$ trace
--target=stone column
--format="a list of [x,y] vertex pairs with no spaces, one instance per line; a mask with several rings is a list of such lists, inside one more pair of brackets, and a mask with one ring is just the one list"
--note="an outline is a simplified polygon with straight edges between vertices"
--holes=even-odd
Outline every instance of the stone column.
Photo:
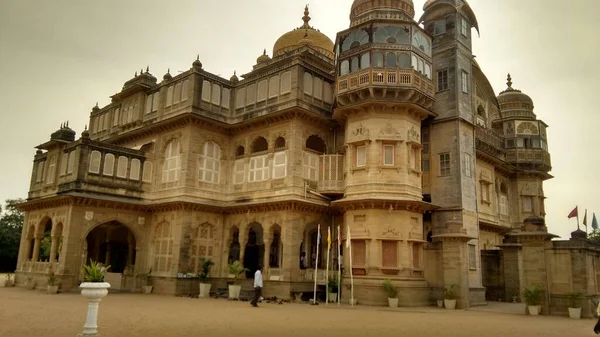
[[453,287],[453,293],[457,302],[456,307],[460,309],[465,309],[470,307],[469,298],[469,255],[467,242],[475,238],[466,235],[466,229],[464,229],[461,221],[457,220],[448,220],[444,228],[440,228],[433,236],[442,242],[443,282],[445,287],[449,288]]
[[32,256],[32,262],[36,262],[38,261],[40,248],[42,238],[37,236],[35,238],[33,253]]
[[32,239],[30,238],[26,238],[25,241],[25,248],[24,257],[25,255],[24,261],[26,262],[33,257],[29,255],[31,251],[31,243]]
[[[300,245],[303,239],[304,229],[301,218],[288,220],[286,222],[282,227],[281,238],[284,248],[282,252],[281,274],[282,279],[286,281],[300,281]],[[308,241],[304,241],[305,245],[305,251],[309,251]],[[310,261],[307,257],[307,266],[310,266]],[[294,214],[290,214],[290,216],[294,216]]]
[[105,263],[106,265],[110,265],[111,255],[111,243],[107,241],[106,244],[106,248]]
[[240,228],[239,237],[240,249],[239,258],[240,264],[244,265],[244,258],[248,237],[248,229],[246,228]]
[[50,263],[54,263],[56,259],[57,250],[58,244],[57,239],[60,237],[58,237],[55,235],[51,237],[51,248],[50,255],[49,259]]
[[133,237],[131,231],[128,235],[128,253],[127,266],[132,266],[133,264],[133,260],[135,249],[135,247]]
[[270,254],[270,250],[272,241],[268,240],[264,240],[264,254],[262,266],[263,266],[263,274],[265,278],[269,276],[268,273],[270,266],[269,267]]

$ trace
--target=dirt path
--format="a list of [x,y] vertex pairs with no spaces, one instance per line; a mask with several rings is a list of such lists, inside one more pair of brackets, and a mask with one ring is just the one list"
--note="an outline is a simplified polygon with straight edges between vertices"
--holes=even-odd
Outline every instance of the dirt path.
[[[559,317],[535,317],[475,311],[447,311],[435,308],[405,309],[394,311],[374,307],[336,308],[298,304],[263,304],[258,308],[252,308],[247,302],[233,302],[225,300],[180,298],[154,295],[111,294],[100,303],[99,332],[104,337],[233,336],[282,336],[286,337],[305,336],[374,336],[447,337],[486,336],[568,337],[593,336],[594,320],[575,320]],[[47,295],[40,291],[32,291],[21,288],[1,288],[0,293],[0,336],[20,337],[40,335],[46,337],[75,337],[82,329],[86,313],[87,300],[77,293]]]

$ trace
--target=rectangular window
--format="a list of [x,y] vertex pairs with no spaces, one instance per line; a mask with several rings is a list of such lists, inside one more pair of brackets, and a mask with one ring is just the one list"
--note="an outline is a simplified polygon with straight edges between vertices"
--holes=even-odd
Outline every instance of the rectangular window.
[[173,101],[173,86],[169,86],[171,87],[168,87],[167,91],[166,104],[164,104],[168,107],[172,105]]
[[36,182],[41,182],[43,179],[44,161],[42,161],[37,164],[36,177]]
[[468,93],[468,87],[469,89],[468,80],[468,73],[464,71],[462,71],[461,76],[461,84],[462,92],[464,93]]
[[421,258],[421,247],[422,245],[418,243],[413,243],[412,248],[412,256],[413,268],[416,269],[422,269]]
[[262,156],[254,157],[250,159],[249,177],[249,182],[254,182],[263,181],[268,179],[268,156]]
[[149,114],[152,110],[152,101],[153,95],[148,95],[146,98],[145,104],[144,108],[145,114]]
[[490,185],[486,182],[482,182],[481,185],[481,198],[483,202],[490,202]]
[[468,24],[466,19],[462,18],[461,19],[461,34],[466,37],[468,36]]
[[469,269],[472,270],[476,270],[477,268],[477,258],[476,260],[477,249],[475,244],[469,244]]
[[175,86],[173,97],[173,103],[179,103],[181,99],[181,81],[179,84],[178,82]]
[[382,241],[382,266],[390,268],[397,268],[398,264],[398,258],[397,241]]
[[311,153],[305,152],[303,158],[303,178],[310,180],[317,181],[318,179],[319,156]]
[[185,79],[182,84],[181,99],[182,102],[187,100],[188,96],[189,84],[189,80]]
[[440,175],[443,176],[450,175],[451,172],[450,167],[450,153],[443,153],[439,155],[440,159]]
[[419,170],[420,166],[420,162],[419,153],[420,152],[418,148],[414,146],[411,146],[410,149],[410,168],[414,170]]
[[245,171],[245,161],[244,159],[240,159],[235,161],[234,174],[234,184],[240,184],[244,183]]
[[59,175],[61,176],[66,174],[67,169],[68,157],[68,153],[63,153],[61,156],[60,164],[60,168]]
[[384,145],[383,148],[383,162],[384,166],[394,166],[395,164],[395,146],[393,145]]
[[113,120],[113,126],[118,126],[119,122],[119,114],[120,110],[121,109],[117,108],[114,113]]
[[154,112],[158,110],[159,101],[159,97],[160,93],[158,92],[157,92],[152,95],[153,99],[152,106],[152,110],[150,111]]
[[437,35],[444,34],[446,31],[446,19],[442,19],[435,22],[433,35],[435,36]]
[[143,168],[142,181],[147,182],[151,182],[152,176],[152,172],[153,166],[152,162],[149,161],[145,161],[143,165]]
[[356,158],[355,163],[356,167],[364,167],[366,164],[366,148],[363,144],[363,146],[357,146],[356,149]]
[[524,196],[523,199],[523,211],[526,212],[533,212],[533,198],[529,196]]
[[54,183],[56,164],[56,157],[52,157],[49,162],[47,179],[46,180],[47,183]]
[[425,172],[429,172],[430,170],[430,164],[429,160],[423,160],[422,165],[422,171]]
[[464,155],[465,165],[465,176],[468,177],[472,177],[472,156],[469,154],[465,153]]
[[284,178],[286,176],[287,162],[287,156],[286,152],[277,152],[274,154],[273,171],[273,178],[276,179]]
[[363,240],[352,240],[351,245],[352,243],[352,252],[353,264],[357,266],[365,266],[366,264],[366,242]]
[[506,195],[500,195],[499,202],[499,206],[500,214],[503,215],[508,215],[508,199]]
[[75,160],[75,151],[71,151],[69,154],[68,159],[67,170],[67,174],[73,173]]
[[449,89],[448,73],[448,69],[442,69],[444,70],[437,71],[437,91],[439,92],[444,91]]

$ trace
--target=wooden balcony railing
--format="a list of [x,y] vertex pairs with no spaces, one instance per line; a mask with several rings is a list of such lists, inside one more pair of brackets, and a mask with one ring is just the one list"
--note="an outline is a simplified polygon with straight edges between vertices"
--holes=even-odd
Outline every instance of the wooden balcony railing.
[[369,86],[375,86],[382,85],[403,88],[414,88],[419,90],[432,98],[434,97],[434,92],[433,83],[431,79],[413,69],[396,69],[374,68],[372,69],[367,69],[354,73],[339,77],[337,83],[338,94]]
[[551,158],[549,153],[544,150],[540,148],[517,148],[513,149],[508,149],[506,152],[506,161],[510,163],[520,164],[521,163],[525,164],[529,163],[547,165],[545,166],[551,167]]
[[477,148],[493,155],[498,155],[504,151],[504,144],[505,140],[503,136],[499,134],[494,130],[485,128],[478,125],[476,127],[476,140]]
[[317,186],[317,191],[324,193],[330,192],[337,193],[343,193],[345,187],[344,176],[344,155],[330,154],[332,155],[321,155],[319,160],[320,164],[319,180]]

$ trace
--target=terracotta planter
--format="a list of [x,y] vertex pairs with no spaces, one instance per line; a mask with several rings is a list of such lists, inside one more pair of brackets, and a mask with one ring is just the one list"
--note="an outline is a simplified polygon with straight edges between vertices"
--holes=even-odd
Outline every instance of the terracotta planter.
[[444,305],[447,310],[454,310],[456,307],[456,300],[452,299],[444,299]]
[[200,283],[199,286],[199,297],[202,298],[208,298],[210,295],[211,284],[209,283]]
[[47,293],[50,294],[57,294],[58,292],[58,290],[59,286],[53,285],[55,286],[48,285],[47,288]]
[[241,286],[239,285],[229,285],[229,299],[239,299],[240,294],[241,290]]
[[80,336],[97,336],[98,332],[98,328],[97,323],[99,302],[108,294],[108,288],[110,288],[110,284],[105,282],[85,282],[79,285],[82,289],[81,294],[88,299],[88,307],[85,325]]
[[399,299],[397,298],[388,298],[388,304],[390,308],[397,308],[398,306]]
[[528,306],[529,313],[531,316],[535,316],[539,315],[541,307],[537,305],[532,305],[534,306]]
[[581,308],[568,308],[569,313],[569,317],[573,319],[580,319],[581,317]]
[[143,286],[142,289],[143,289],[143,293],[146,294],[151,294],[153,289],[153,286]]

